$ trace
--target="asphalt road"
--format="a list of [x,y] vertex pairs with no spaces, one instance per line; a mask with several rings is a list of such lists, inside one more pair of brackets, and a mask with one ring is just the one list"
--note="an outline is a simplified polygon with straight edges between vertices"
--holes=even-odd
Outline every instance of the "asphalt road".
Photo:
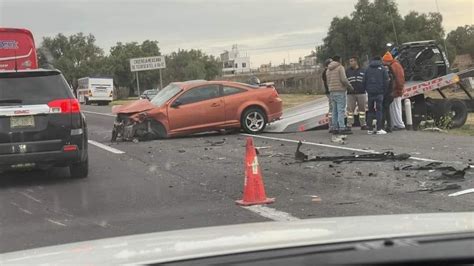
[[[69,178],[67,168],[41,172],[2,173],[0,181],[0,253],[44,246],[124,235],[198,227],[277,220],[285,220],[340,216],[461,211],[474,211],[474,193],[449,198],[450,193],[474,187],[474,170],[468,170],[462,180],[439,180],[440,171],[396,171],[394,167],[407,164],[425,165],[432,160],[442,160],[460,169],[474,159],[474,143],[472,137],[451,136],[440,133],[414,132],[398,132],[383,136],[370,136],[357,129],[345,145],[332,143],[327,131],[314,131],[286,134],[265,134],[254,138],[256,146],[261,148],[259,157],[268,196],[276,198],[276,202],[265,207],[242,208],[233,202],[241,198],[244,178],[243,164],[246,134],[207,134],[188,137],[137,143],[110,143],[110,132],[114,117],[110,115],[110,107],[84,106],[89,128],[89,139],[96,142],[89,145],[90,173],[88,179],[76,180]],[[334,156],[390,151],[410,154],[417,158],[404,162],[357,162],[336,164],[332,162],[295,163],[293,159],[297,140],[305,140],[302,151],[312,156]],[[419,190],[443,181],[461,186],[451,190],[430,192]],[[99,147],[98,142],[117,150]]]

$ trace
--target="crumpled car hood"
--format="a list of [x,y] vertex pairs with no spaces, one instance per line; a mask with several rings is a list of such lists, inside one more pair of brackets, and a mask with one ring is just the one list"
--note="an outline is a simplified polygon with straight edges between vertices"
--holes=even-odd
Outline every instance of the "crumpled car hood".
[[146,99],[141,99],[125,105],[113,106],[112,111],[112,113],[117,114],[129,114],[147,111],[157,107],[156,106]]

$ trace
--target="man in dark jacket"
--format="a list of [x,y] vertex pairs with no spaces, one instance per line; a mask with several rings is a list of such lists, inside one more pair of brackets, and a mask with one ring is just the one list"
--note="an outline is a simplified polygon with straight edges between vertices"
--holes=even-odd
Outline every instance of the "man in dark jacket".
[[[360,125],[362,130],[367,130],[365,115],[367,102],[367,95],[363,86],[362,87],[362,83],[365,71],[364,69],[360,68],[357,56],[352,56],[349,61],[350,67],[346,69],[346,75],[354,90],[353,92],[348,92],[347,105],[347,109],[348,125],[352,125],[352,128],[356,124]],[[357,107],[358,112],[355,113]]]
[[[386,69],[383,65],[380,57],[374,57],[365,72],[363,80],[363,86],[368,94],[368,125],[369,129],[368,134],[388,134],[383,128],[382,120],[383,116],[383,100],[385,92],[388,88],[389,78],[388,73]],[[376,132],[374,131],[373,124],[373,119],[376,118],[377,124]]]

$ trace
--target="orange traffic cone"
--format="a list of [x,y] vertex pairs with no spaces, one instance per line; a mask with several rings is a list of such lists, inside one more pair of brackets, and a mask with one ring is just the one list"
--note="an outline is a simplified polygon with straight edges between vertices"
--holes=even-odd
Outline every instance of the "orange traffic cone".
[[243,198],[242,200],[237,200],[236,203],[240,205],[247,206],[252,205],[267,204],[272,203],[276,200],[273,198],[267,198],[265,191],[262,177],[255,148],[253,142],[253,138],[248,136],[246,147],[245,170],[245,176]]

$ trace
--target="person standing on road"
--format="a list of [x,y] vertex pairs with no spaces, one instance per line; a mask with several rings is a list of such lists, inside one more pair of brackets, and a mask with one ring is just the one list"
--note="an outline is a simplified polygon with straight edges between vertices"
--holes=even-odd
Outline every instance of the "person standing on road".
[[322,78],[325,91],[325,94],[328,99],[329,107],[328,113],[329,125],[329,131],[331,134],[334,130],[333,131],[334,125],[333,127],[332,112],[332,102],[331,102],[329,90],[327,82],[327,78],[326,74],[327,72],[328,66],[332,61],[332,59],[330,58],[326,60],[324,64],[325,68],[322,74]]
[[402,66],[398,60],[394,59],[390,52],[388,52],[384,55],[383,60],[384,64],[387,65],[393,75],[391,84],[391,88],[393,100],[389,107],[391,120],[391,126],[393,130],[401,130],[405,129],[405,125],[402,118],[402,109],[401,100],[405,83],[405,79],[404,70]]
[[[359,66],[358,57],[352,56],[349,61],[350,67],[346,71],[346,75],[350,83],[354,89],[354,91],[347,94],[347,100],[348,125],[353,127],[356,122],[354,118],[357,116],[360,122],[361,130],[367,130],[365,114],[366,110],[367,100],[367,95],[363,86],[362,87],[362,83],[365,71]],[[358,110],[358,114],[355,113],[356,105]]]
[[328,85],[328,89],[330,93],[330,97],[332,105],[333,133],[340,134],[352,134],[351,128],[347,128],[345,123],[346,101],[347,97],[346,95],[348,90],[353,91],[354,90],[347,78],[344,67],[340,63],[341,58],[339,56],[335,56],[331,58],[333,61],[328,65],[328,69],[326,75]]
[[[382,120],[383,116],[383,100],[385,92],[388,88],[388,84],[389,80],[388,73],[383,65],[380,57],[374,57],[365,72],[363,80],[363,86],[368,94],[368,114],[367,121],[369,130],[367,134],[388,134],[383,128]],[[374,117],[376,119],[377,123],[376,130],[374,132],[373,123]]]

